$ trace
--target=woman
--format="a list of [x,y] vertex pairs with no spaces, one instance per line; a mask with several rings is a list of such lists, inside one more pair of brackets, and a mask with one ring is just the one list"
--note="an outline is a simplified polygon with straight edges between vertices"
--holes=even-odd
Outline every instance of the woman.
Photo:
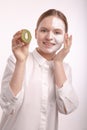
[[72,86],[72,82],[71,71],[70,67],[68,64],[64,63],[64,58],[66,57],[70,50],[72,42],[72,36],[68,34],[68,25],[67,20],[64,14],[61,12],[57,10],[53,9],[49,9],[40,16],[37,22],[36,28],[35,31],[35,37],[37,41],[38,46],[32,53],[28,52],[29,48],[29,44],[26,44],[20,40],[22,30],[17,32],[13,37],[12,44],[12,49],[14,56],[10,56],[8,60],[8,61],[2,81],[1,95],[1,99],[0,103],[3,110],[3,114],[1,123],[0,128],[1,126],[0,130],[53,130],[57,130],[58,128],[58,112],[60,112],[64,114],[68,114],[72,112],[77,108],[78,104],[78,100],[74,90]]

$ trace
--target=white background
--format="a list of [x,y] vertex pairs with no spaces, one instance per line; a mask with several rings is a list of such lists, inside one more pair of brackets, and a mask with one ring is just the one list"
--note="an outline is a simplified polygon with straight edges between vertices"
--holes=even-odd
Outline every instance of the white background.
[[[34,36],[34,32],[36,24],[36,22],[40,14],[41,14],[46,10],[50,8],[55,8],[62,11],[67,17],[69,22],[69,34],[73,34],[73,44],[71,50],[69,54],[65,60],[71,65],[72,69],[73,84],[79,99],[79,105],[77,110],[71,114],[69,115],[64,115],[60,114],[59,117],[59,130],[87,130],[87,93],[87,78],[86,80],[87,74],[87,69],[86,67],[87,63],[86,59],[87,53],[86,49],[87,45],[87,35],[86,31],[87,27],[86,25],[87,21],[87,10],[86,5],[87,7],[87,1],[85,0],[36,0],[0,0],[0,83],[1,85],[1,81],[6,64],[7,60],[7,59],[12,52],[11,51],[11,40],[14,33],[19,30],[25,28],[29,29],[31,32],[33,37],[30,46],[30,51],[32,51],[36,46],[36,42]],[[1,107],[0,110],[0,117],[1,119],[2,112]]]

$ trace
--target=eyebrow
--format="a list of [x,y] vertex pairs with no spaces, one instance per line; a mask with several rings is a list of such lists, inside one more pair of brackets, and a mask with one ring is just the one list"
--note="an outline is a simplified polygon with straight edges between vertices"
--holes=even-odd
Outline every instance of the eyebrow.
[[[64,31],[60,28],[56,28],[52,30],[59,31]],[[39,29],[44,29],[49,30],[47,27],[42,27]]]
[[59,32],[63,32],[63,30],[59,28],[58,29],[54,29],[54,30]]

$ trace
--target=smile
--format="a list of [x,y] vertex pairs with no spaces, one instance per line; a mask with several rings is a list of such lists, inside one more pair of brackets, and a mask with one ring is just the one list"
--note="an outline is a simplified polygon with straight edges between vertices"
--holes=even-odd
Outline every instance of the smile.
[[43,44],[47,47],[52,47],[56,44],[55,43],[43,42]]

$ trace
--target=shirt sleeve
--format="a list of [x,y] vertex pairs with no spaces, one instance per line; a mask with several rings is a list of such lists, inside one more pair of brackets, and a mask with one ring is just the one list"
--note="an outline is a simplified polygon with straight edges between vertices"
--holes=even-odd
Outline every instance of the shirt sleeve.
[[63,113],[64,114],[68,114],[72,112],[77,108],[78,104],[78,98],[76,93],[73,87],[72,82],[72,78],[71,69],[69,65],[67,64],[65,64],[64,67],[67,78],[67,79],[61,88],[58,88],[57,84],[56,87],[56,96],[57,104],[59,112]]
[[0,104],[2,109],[5,115],[6,114],[12,114],[16,111],[18,110],[22,103],[23,99],[24,91],[23,86],[22,89],[15,97],[10,87],[9,83],[11,79],[12,75],[14,71],[15,65],[15,60],[13,56],[10,56],[8,60],[7,65],[5,69],[5,70],[2,80],[1,89],[0,100]]

